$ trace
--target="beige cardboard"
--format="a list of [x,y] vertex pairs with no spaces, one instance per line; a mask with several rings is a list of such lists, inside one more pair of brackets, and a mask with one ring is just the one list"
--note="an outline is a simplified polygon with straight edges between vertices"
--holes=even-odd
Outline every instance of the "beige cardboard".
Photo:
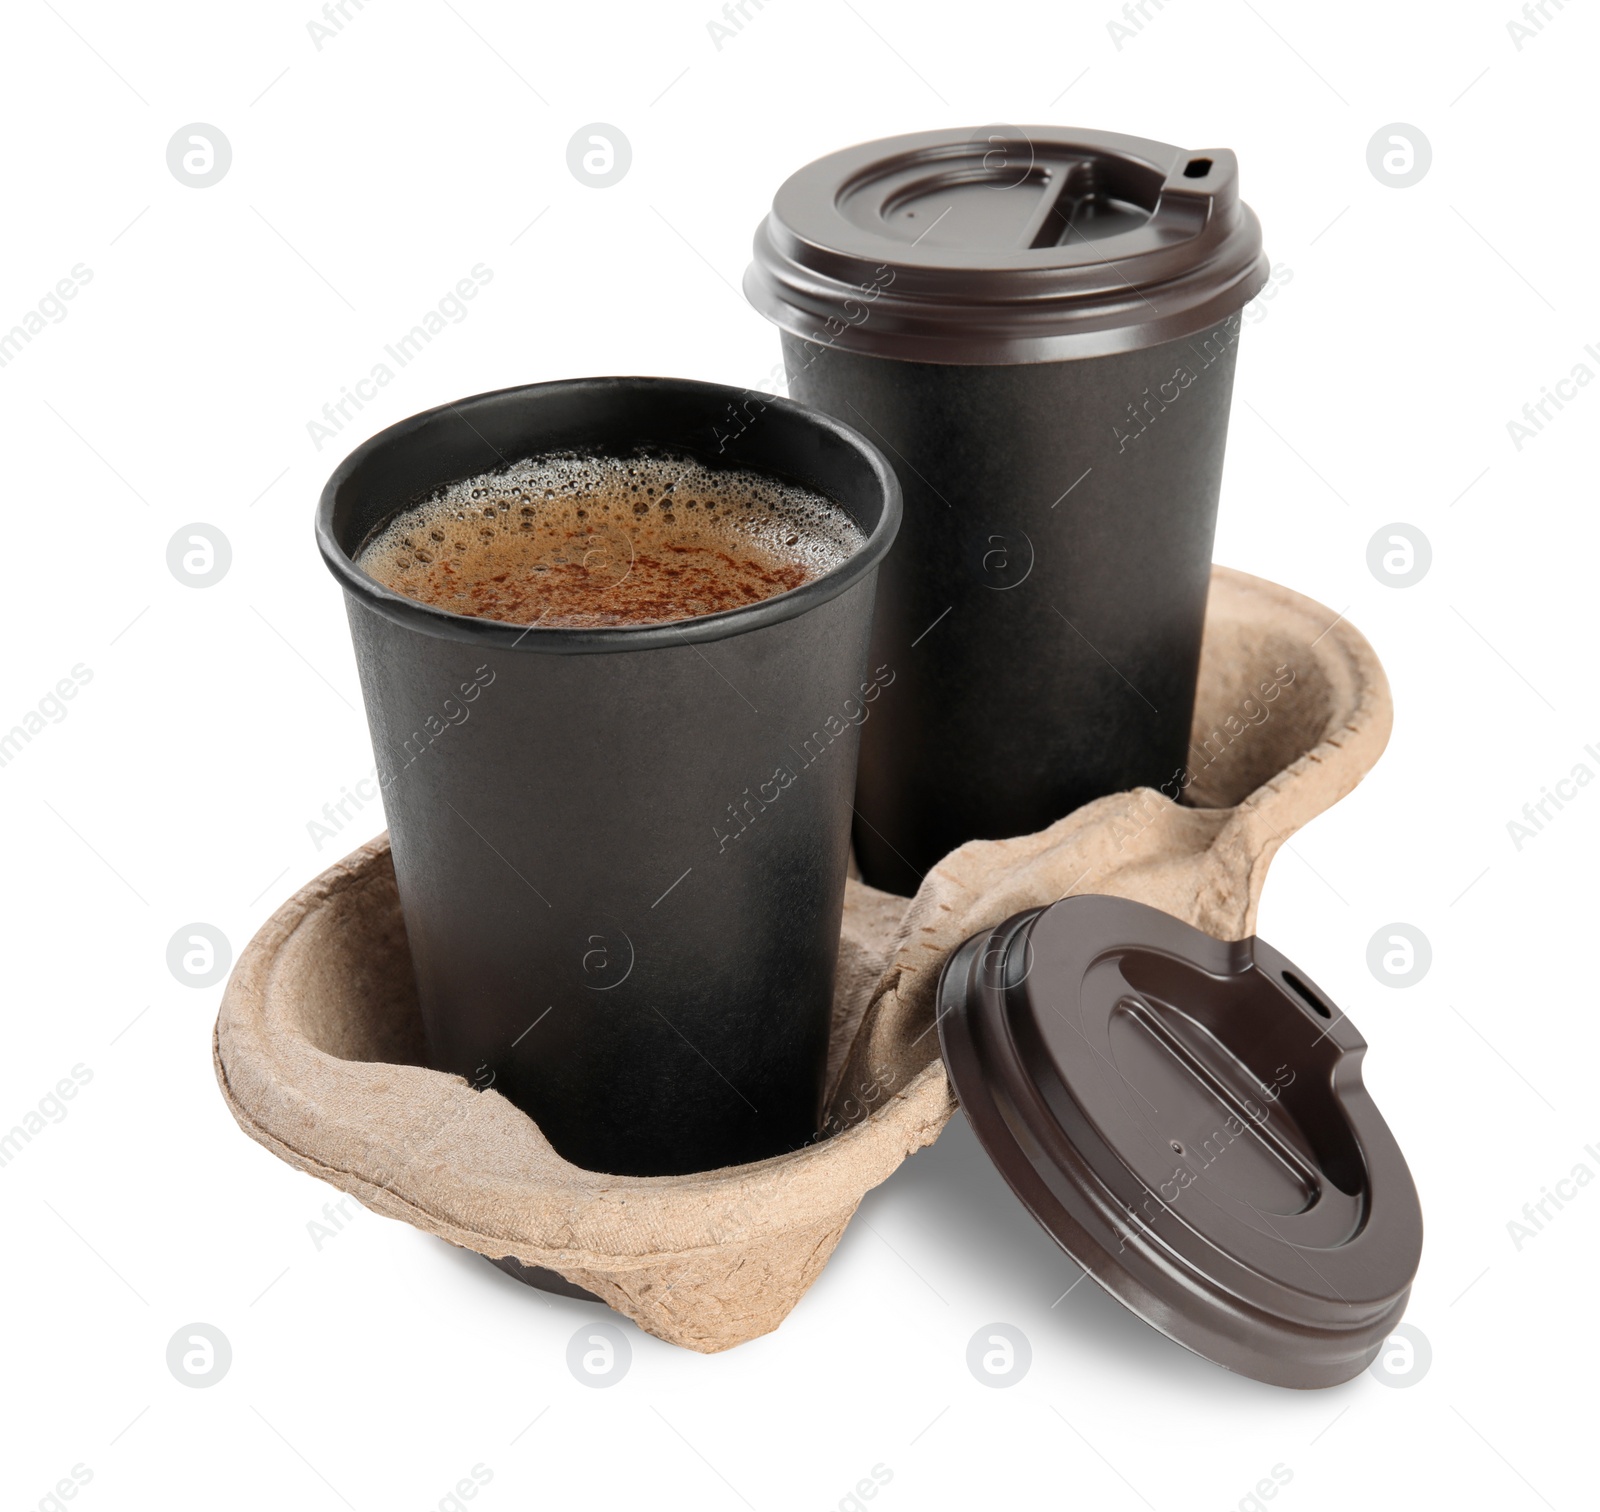
[[1392,724],[1389,691],[1381,666],[1361,635],[1320,604],[1256,578],[1214,569],[1189,768],[1166,785],[1184,804],[1148,788],[1104,798],[1030,837],[966,844],[942,861],[909,904],[851,881],[846,890],[825,1138],[788,1156],[692,1176],[628,1179],[583,1171],[560,1159],[532,1120],[496,1093],[424,1068],[421,1024],[386,838],[377,838],[316,879],[277,910],[240,957],[223,999],[214,1036],[214,1064],[225,1099],[243,1130],[286,1161],[354,1195],[366,1206],[484,1255],[555,1269],[662,1339],[707,1353],[774,1330],[819,1274],[864,1194],[942,1130],[954,1107],[932,1022],[935,985],[945,955],[979,929],[1071,893],[1105,892],[1152,904],[1225,940],[1250,935],[1268,863],[1285,838],[1351,790],[1381,754]]

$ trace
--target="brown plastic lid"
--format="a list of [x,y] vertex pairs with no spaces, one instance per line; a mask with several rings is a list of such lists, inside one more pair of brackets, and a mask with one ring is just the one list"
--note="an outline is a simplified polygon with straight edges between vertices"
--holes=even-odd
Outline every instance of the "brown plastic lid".
[[1001,364],[1080,358],[1136,349],[1203,331],[1238,311],[1268,280],[1259,222],[1238,196],[1236,158],[1228,150],[1191,151],[1131,136],[1058,127],[995,126],[904,135],[856,146],[812,162],[783,183],[756,237],[744,289],[754,307],[785,330],[817,342],[864,354],[935,363]]
[[1084,895],[1016,916],[953,952],[940,976],[938,1021],[944,1060],[967,1118],[994,1164],[1041,1225],[1106,1290],[1169,1338],[1234,1371],[1284,1387],[1322,1387],[1348,1380],[1368,1366],[1402,1315],[1420,1259],[1423,1219],[1403,1153],[1360,1081],[1365,1042],[1301,971],[1261,939],[1221,942],[1156,909],[1113,897]]

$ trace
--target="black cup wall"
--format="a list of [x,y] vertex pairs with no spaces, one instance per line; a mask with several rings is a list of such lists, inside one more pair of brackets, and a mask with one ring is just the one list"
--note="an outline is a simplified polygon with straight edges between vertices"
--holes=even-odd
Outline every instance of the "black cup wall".
[[858,427],[893,458],[905,493],[904,527],[881,575],[871,661],[892,667],[896,679],[863,734],[854,845],[864,880],[886,890],[909,894],[939,858],[966,840],[1032,833],[1098,796],[1146,785],[1172,790],[1186,760],[1239,326],[1236,315],[1211,331],[1130,352],[1078,360],[981,365],[918,363],[847,352],[782,333],[791,395]]
[[[550,384],[478,397],[404,422],[355,452],[329,483],[318,519],[322,550],[344,586],[432,1065],[502,1093],[532,1116],[562,1155],[585,1168],[637,1175],[685,1173],[763,1158],[804,1144],[818,1126],[859,740],[886,698],[866,660],[877,563],[899,523],[899,493],[885,461],[848,429],[782,400],[755,404],[739,391],[673,380],[627,379]],[[388,593],[350,564],[365,539],[400,507],[444,483],[552,449],[625,454],[640,445],[694,457],[710,466],[751,469],[828,494],[868,532],[867,546],[825,578],[751,608],[670,625],[589,631],[521,628],[441,613]]]

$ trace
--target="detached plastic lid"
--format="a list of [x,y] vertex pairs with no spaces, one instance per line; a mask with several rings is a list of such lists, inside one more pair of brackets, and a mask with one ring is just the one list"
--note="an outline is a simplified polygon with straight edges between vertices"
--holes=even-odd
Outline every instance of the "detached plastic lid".
[[1131,350],[1205,331],[1238,311],[1268,280],[1257,217],[1239,199],[1235,155],[1221,148],[1193,151],[1130,136],[1057,127],[992,126],[899,136],[846,149],[813,162],[785,181],[757,235],[744,289],[753,306],[787,332],[863,354],[937,363],[1008,363],[1077,358]]
[[1153,907],[1089,894],[1024,914],[968,941],[948,958],[938,989],[942,1055],[966,1115],[989,1157],[1040,1224],[1103,1288],[1168,1337],[1225,1367],[1272,1384],[1306,1388],[1339,1384],[1366,1369],[1401,1316],[1420,1260],[1423,1218],[1402,1151],[1360,1081],[1366,1042],[1295,966],[1259,938],[1222,943]]

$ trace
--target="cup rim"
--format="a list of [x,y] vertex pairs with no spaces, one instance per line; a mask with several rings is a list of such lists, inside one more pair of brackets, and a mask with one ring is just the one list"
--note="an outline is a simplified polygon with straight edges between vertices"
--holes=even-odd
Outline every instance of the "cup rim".
[[852,427],[815,408],[784,397],[760,393],[763,404],[833,437],[865,459],[884,498],[882,513],[860,548],[828,572],[798,587],[739,608],[674,621],[609,627],[529,626],[453,613],[398,594],[365,572],[334,536],[333,517],[339,490],[375,452],[406,439],[449,414],[460,418],[475,405],[557,389],[676,391],[702,395],[716,406],[756,395],[759,391],[698,380],[658,376],[600,376],[550,380],[477,393],[409,416],[372,435],[342,459],[322,489],[315,515],[315,536],[325,564],[350,597],[400,625],[444,638],[507,649],[569,654],[630,651],[717,641],[795,618],[847,591],[876,568],[897,537],[902,517],[902,496],[897,476],[881,450]]

